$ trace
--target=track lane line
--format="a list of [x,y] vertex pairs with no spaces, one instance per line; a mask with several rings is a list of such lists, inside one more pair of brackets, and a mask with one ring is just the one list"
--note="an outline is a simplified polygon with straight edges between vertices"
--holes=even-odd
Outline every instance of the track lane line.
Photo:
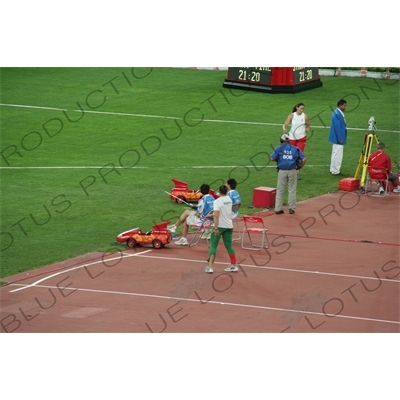
[[[37,286],[41,283],[56,276],[75,270],[83,268],[87,266],[103,263],[106,261],[111,261],[119,259],[121,260],[125,258],[124,256],[128,257],[132,257],[137,256],[141,254],[151,252],[152,250],[150,249],[146,250],[141,253],[137,253],[133,254],[129,253],[128,254],[124,253],[122,253],[123,257],[118,257],[106,259],[107,260],[103,259],[93,262],[89,263],[85,263],[68,269],[60,271],[57,272],[40,279],[31,284],[26,285],[17,289],[10,291],[10,293],[12,293],[33,287]],[[10,284],[11,285],[9,286],[14,285],[16,284]]]
[[[395,324],[400,325],[400,321],[396,321],[363,317],[354,316],[337,314],[333,315],[318,312],[306,311],[291,309],[265,306],[239,303],[234,303],[209,300],[207,303],[218,305],[247,308],[281,312],[290,312],[311,315],[317,315],[327,317],[334,317],[366,321],[384,323]],[[66,290],[107,294],[126,296],[144,297],[165,300],[174,300],[191,302],[203,304],[202,300],[158,295],[144,293],[126,292],[112,291],[106,290],[92,289],[74,288],[66,287],[62,290]],[[36,285],[36,287],[47,289],[57,289],[57,286]],[[13,284],[17,286],[21,284]]]

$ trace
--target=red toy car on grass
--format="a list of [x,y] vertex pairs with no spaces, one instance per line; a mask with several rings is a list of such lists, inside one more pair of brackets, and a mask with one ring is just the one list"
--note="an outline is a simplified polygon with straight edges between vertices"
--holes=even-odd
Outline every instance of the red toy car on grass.
[[171,223],[168,221],[153,226],[151,231],[144,232],[139,228],[132,229],[121,233],[116,238],[117,242],[126,243],[128,247],[133,248],[139,245],[152,245],[156,249],[160,249],[165,245],[171,242],[172,238],[171,233],[167,229],[167,225]]
[[[204,195],[198,190],[193,190],[188,188],[188,183],[172,178],[171,180],[173,181],[175,186],[170,193],[170,198],[179,204],[186,202],[198,202]],[[208,193],[216,199],[219,197],[218,193],[211,189]]]

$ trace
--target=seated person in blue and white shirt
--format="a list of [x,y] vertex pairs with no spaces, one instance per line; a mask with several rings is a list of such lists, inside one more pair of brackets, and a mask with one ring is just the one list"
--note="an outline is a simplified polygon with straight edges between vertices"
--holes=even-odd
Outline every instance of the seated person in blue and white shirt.
[[177,245],[188,245],[187,234],[188,234],[189,226],[194,225],[201,225],[204,220],[213,210],[214,197],[209,194],[210,188],[209,184],[202,184],[200,188],[200,192],[204,195],[199,201],[196,211],[190,210],[185,210],[176,223],[167,227],[170,232],[175,233],[176,228],[182,224],[182,238],[174,242]]

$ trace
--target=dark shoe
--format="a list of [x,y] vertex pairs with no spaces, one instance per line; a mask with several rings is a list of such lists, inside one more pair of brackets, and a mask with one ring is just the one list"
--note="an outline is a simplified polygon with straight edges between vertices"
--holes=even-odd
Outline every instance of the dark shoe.
[[275,211],[275,214],[282,214],[285,212],[282,210],[278,211]]
[[289,209],[289,214],[294,214],[295,212],[295,210],[291,209]]

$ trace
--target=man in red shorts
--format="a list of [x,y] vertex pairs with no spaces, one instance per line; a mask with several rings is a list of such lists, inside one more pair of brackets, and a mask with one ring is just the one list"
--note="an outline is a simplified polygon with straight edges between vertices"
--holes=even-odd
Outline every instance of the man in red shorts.
[[[385,152],[385,144],[382,142],[380,142],[377,147],[377,151],[373,153],[369,156],[368,163],[368,167],[380,169],[384,169],[389,177],[389,181],[393,184],[394,188],[393,192],[400,193],[400,188],[398,184],[398,178],[395,174],[391,172],[392,166],[391,160],[389,156]],[[379,193],[383,193],[384,189],[380,185],[379,189]]]

